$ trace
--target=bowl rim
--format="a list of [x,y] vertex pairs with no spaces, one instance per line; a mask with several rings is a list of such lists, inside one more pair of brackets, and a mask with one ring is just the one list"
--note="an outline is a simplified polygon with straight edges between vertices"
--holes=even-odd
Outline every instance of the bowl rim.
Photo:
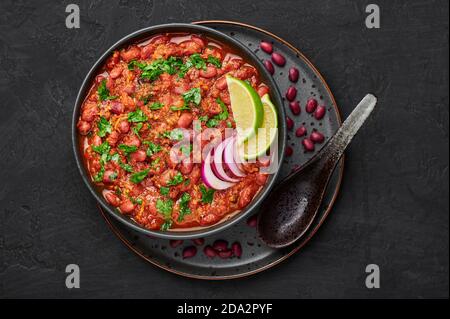
[[[186,23],[168,23],[143,28],[122,37],[111,46],[99,57],[86,74],[78,92],[75,102],[72,117],[72,145],[77,166],[84,182],[96,200],[109,214],[128,227],[147,235],[165,239],[189,239],[210,236],[226,229],[253,213],[274,187],[279,176],[281,164],[284,159],[287,134],[284,105],[278,86],[259,58],[249,49],[239,41],[224,33],[205,26]],[[80,110],[96,73],[113,51],[128,44],[134,43],[142,39],[163,33],[177,33],[175,32],[199,33],[225,44],[229,44],[232,49],[236,49],[249,62],[256,68],[264,80],[263,82],[270,88],[272,102],[277,107],[278,117],[278,166],[275,173],[270,176],[270,180],[266,183],[248,206],[228,219],[197,230],[177,232],[154,230],[147,229],[141,226],[128,217],[123,215],[115,208],[107,203],[93,185],[84,165],[79,147],[77,129],[76,125],[80,114]]]

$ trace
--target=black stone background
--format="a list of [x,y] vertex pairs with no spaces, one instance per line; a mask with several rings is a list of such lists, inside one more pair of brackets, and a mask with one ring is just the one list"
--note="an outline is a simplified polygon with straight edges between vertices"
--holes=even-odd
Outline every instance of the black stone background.
[[[303,298],[316,297],[399,298],[448,297],[449,289],[449,94],[448,1],[346,1],[251,1],[247,0],[217,1],[125,1],[21,1],[1,0],[0,8],[0,297],[18,297],[213,298],[229,297],[246,298]],[[338,200],[328,219],[310,243],[298,254],[274,268],[249,278],[222,282],[212,282],[186,279],[163,271],[143,261],[127,249],[112,233],[97,210],[95,202],[82,181],[75,164],[70,137],[70,121],[76,94],[87,71],[103,51],[124,35],[143,27],[168,22],[188,22],[202,19],[225,19],[246,22],[271,31],[297,46],[320,70],[328,82],[345,118],[367,91],[379,96],[379,105],[374,115],[356,138],[347,153],[344,181]],[[381,29],[365,28],[365,5],[376,2],[381,7]],[[68,3],[79,3],[81,11],[81,29],[65,28],[65,8]],[[75,263],[81,267],[81,288],[69,290],[65,287],[65,265]],[[365,266],[371,262],[381,267],[381,288],[369,290],[365,286]]]

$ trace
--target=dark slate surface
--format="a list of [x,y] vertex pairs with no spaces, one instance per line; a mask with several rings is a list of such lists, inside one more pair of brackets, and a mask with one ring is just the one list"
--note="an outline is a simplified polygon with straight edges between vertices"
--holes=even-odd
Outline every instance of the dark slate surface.
[[[395,298],[448,297],[449,289],[449,195],[448,168],[449,157],[448,68],[448,1],[375,1],[381,7],[381,29],[367,30],[364,25],[366,1],[257,1],[244,0],[222,1],[121,1],[79,1],[82,15],[81,30],[65,29],[65,1],[0,1],[0,94],[1,98],[0,133],[0,297],[117,297],[122,298],[157,297],[284,297],[295,298],[324,297]],[[74,162],[70,138],[70,120],[76,93],[87,70],[104,50],[121,37],[142,27],[167,22],[187,22],[201,19],[228,19],[250,23],[269,30],[296,45],[313,61],[328,81],[345,117],[366,92],[376,93],[380,100],[378,109],[347,152],[346,169],[342,191],[331,215],[315,237],[302,252],[275,268],[250,278],[224,282],[210,282],[185,279],[162,271],[139,259],[115,238],[97,211],[95,202],[82,182]],[[365,265],[375,263],[381,267],[381,289],[369,290],[364,286]],[[81,267],[81,290],[65,289],[65,265],[75,263]]]

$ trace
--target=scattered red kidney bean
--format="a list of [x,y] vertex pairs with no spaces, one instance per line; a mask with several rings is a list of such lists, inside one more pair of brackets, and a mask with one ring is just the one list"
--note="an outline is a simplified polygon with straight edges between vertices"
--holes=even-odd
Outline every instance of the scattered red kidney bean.
[[299,127],[296,131],[295,134],[297,137],[301,137],[305,135],[306,135],[307,131],[306,127],[304,126]]
[[213,244],[213,248],[217,251],[219,252],[224,251],[228,249],[228,242],[224,240],[216,240]]
[[321,133],[317,131],[313,131],[310,136],[310,140],[315,143],[322,143],[325,139],[324,135]]
[[291,110],[294,115],[298,115],[302,112],[301,111],[300,105],[298,101],[294,101],[290,102],[289,106]]
[[221,257],[221,258],[225,259],[229,258],[233,256],[233,251],[230,249],[229,249],[222,251],[218,252],[219,257]]
[[284,56],[278,53],[274,52],[271,56],[272,61],[279,66],[284,66],[286,62]]
[[302,144],[305,150],[309,152],[313,151],[315,147],[314,148],[314,143],[309,139],[307,138],[302,141]]
[[261,41],[260,46],[261,49],[265,52],[269,54],[271,54],[273,51],[273,45],[270,43],[265,41]]
[[312,113],[316,110],[317,104],[318,104],[316,99],[312,98],[311,98],[307,100],[306,109],[305,107],[307,113]]
[[190,258],[195,256],[197,252],[197,248],[194,246],[189,246],[183,249],[182,255],[183,259],[185,259]]
[[209,245],[208,245],[204,247],[203,251],[205,255],[211,258],[215,257],[217,254],[215,249]]
[[295,87],[291,86],[287,89],[287,90],[285,95],[287,100],[289,101],[293,101],[295,98],[297,94],[297,89]]
[[290,156],[292,156],[293,152],[293,148],[289,146],[287,146],[285,150],[285,155],[289,157]]
[[195,238],[197,239],[193,239],[192,241],[195,245],[199,246],[203,245],[205,241],[204,238]]
[[272,63],[268,60],[265,60],[263,64],[264,64],[265,68],[266,68],[272,76],[274,73],[274,67]]
[[241,257],[242,253],[242,248],[240,244],[241,243],[236,242],[232,244],[232,248],[231,248],[234,255],[235,256],[239,258]]
[[257,215],[255,215],[251,216],[251,217],[247,219],[247,225],[250,227],[256,227],[257,223]]
[[314,113],[314,117],[318,120],[322,119],[324,117],[326,110],[325,106],[318,106],[315,111]]
[[172,248],[175,248],[181,245],[182,243],[183,245],[183,240],[170,240],[170,242],[169,243]]
[[294,126],[294,121],[288,116],[286,116],[286,121],[287,127],[290,131]]
[[298,81],[299,76],[299,72],[297,68],[293,67],[292,66],[289,70],[289,80],[294,83]]

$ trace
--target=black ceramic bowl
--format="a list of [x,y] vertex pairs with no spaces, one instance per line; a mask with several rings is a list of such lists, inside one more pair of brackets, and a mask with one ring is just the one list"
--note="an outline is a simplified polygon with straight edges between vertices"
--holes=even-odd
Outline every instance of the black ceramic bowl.
[[151,236],[169,239],[188,239],[202,237],[217,233],[231,226],[243,218],[252,214],[272,189],[279,174],[279,170],[272,174],[262,189],[245,209],[229,218],[210,226],[194,230],[176,231],[157,231],[144,228],[128,217],[123,215],[114,207],[109,205],[93,185],[84,165],[79,146],[79,138],[76,125],[80,115],[80,108],[93,81],[98,71],[114,50],[122,48],[129,44],[139,42],[158,34],[165,33],[185,33],[200,34],[228,46],[257,69],[263,82],[269,86],[271,99],[278,112],[278,124],[279,128],[278,141],[278,164],[283,162],[286,139],[286,133],[285,114],[282,99],[277,86],[272,77],[257,57],[246,47],[238,41],[223,33],[210,28],[198,25],[174,23],[154,26],[142,29],[126,36],[112,46],[97,60],[84,79],[76,99],[72,120],[72,141],[77,165],[85,183],[95,198],[106,210],[112,216],[129,227]]

